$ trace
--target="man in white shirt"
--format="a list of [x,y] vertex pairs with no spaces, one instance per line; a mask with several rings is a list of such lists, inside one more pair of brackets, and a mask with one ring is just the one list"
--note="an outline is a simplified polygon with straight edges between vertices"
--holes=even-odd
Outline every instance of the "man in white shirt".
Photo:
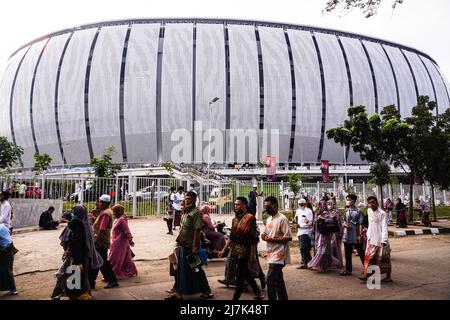
[[2,191],[0,195],[0,224],[2,224],[10,230],[11,230],[11,206],[8,200],[11,194],[7,191]]
[[360,277],[361,280],[366,281],[370,275],[368,272],[368,267],[374,265],[380,267],[380,274],[386,274],[386,277],[381,282],[392,282],[391,275],[391,269],[390,248],[388,238],[388,225],[386,217],[386,212],[382,210],[379,206],[377,198],[371,195],[367,200],[369,208],[368,213],[369,226],[367,232],[367,245],[365,253],[364,266],[364,276]]
[[311,240],[313,229],[313,214],[311,209],[307,208],[305,199],[301,198],[298,202],[299,206],[294,217],[295,222],[298,228],[297,235],[299,239],[300,249],[302,260],[300,266],[296,269],[308,269],[307,265],[312,259],[310,252],[311,248]]
[[171,198],[173,202],[173,206],[175,211],[174,224],[173,230],[176,230],[177,225],[179,228],[181,225],[182,208],[181,204],[184,199],[184,188],[183,186],[179,186],[176,193],[171,196]]

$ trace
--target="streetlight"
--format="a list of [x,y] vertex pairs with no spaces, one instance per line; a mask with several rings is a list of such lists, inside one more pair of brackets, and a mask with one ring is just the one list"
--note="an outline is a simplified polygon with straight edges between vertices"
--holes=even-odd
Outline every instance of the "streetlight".
[[347,187],[347,163],[346,150],[346,146],[344,143],[343,147],[344,153],[344,166],[345,174],[344,185],[346,189]]
[[212,109],[212,105],[219,100],[219,97],[214,97],[209,103],[209,129],[208,150],[208,154],[207,173],[207,179],[209,184],[209,180],[210,162],[210,158],[211,152],[210,152],[211,134],[211,121]]

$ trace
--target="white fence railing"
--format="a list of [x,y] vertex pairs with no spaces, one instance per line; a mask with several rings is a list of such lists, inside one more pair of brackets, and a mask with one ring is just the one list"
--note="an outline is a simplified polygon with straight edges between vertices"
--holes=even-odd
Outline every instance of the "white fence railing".
[[[235,198],[239,196],[247,197],[252,189],[253,181],[236,180],[205,183],[186,179],[138,177],[134,176],[109,178],[62,176],[47,176],[43,175],[36,177],[10,176],[6,177],[0,177],[0,190],[9,190],[14,198],[62,199],[64,203],[64,211],[70,210],[72,206],[79,204],[85,205],[89,211],[94,208],[95,203],[101,194],[110,194],[112,204],[118,203],[124,206],[127,214],[134,217],[164,214],[166,201],[169,197],[171,187],[183,186],[187,191],[192,183],[199,197],[198,204],[210,203],[213,213],[228,214],[233,212]],[[343,185],[338,183],[300,183],[300,194],[296,197],[307,196],[317,201],[326,193],[330,196],[335,195],[339,207],[343,207],[347,191],[354,193],[358,196],[358,201],[361,205],[365,205],[365,200],[370,194],[381,198],[376,186],[368,184],[354,184],[345,189]],[[278,199],[280,209],[297,208],[297,201],[285,182],[271,182],[259,181],[257,192],[267,196],[273,195]],[[409,185],[395,184],[383,187],[383,197],[393,199],[400,198],[407,203],[409,195]],[[425,185],[414,185],[413,198],[419,197],[429,200],[431,196],[431,186]],[[450,204],[450,193],[435,187],[435,200],[437,205]]]

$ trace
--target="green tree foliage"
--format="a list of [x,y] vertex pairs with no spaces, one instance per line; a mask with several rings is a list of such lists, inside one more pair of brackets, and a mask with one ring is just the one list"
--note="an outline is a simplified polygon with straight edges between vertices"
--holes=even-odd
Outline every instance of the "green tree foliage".
[[390,105],[384,108],[380,114],[375,114],[368,116],[364,106],[352,106],[347,109],[348,119],[344,121],[343,125],[327,130],[327,137],[342,145],[350,145],[354,152],[358,153],[362,160],[372,164],[371,171],[374,177],[373,182],[380,188],[381,200],[383,199],[382,186],[389,182],[390,166],[386,163],[390,162],[392,152],[395,152],[396,146],[391,142],[395,142],[397,137],[402,137],[407,135],[408,125],[400,120],[400,116],[395,106]]
[[[437,183],[430,172],[434,171],[439,175],[446,175],[442,170],[442,166],[436,161],[442,157],[432,159],[432,163],[428,157],[436,152],[436,148],[440,150],[439,143],[443,146],[446,144],[444,136],[437,134],[442,130],[437,127],[436,122],[437,118],[432,114],[436,106],[436,102],[430,101],[428,96],[419,96],[418,103],[412,110],[410,117],[405,118],[404,123],[407,127],[403,135],[396,136],[390,145],[393,150],[390,150],[392,162],[397,167],[401,167],[407,174],[408,172],[404,166],[408,166],[410,179],[409,214],[409,219],[413,220],[413,194],[414,176],[416,175],[428,180],[432,183]],[[434,137],[433,132],[436,134]]]
[[[330,12],[339,8],[346,10],[350,10],[356,8],[362,10],[366,18],[368,18],[376,14],[379,7],[384,0],[328,0],[324,9],[323,12]],[[393,10],[399,4],[403,3],[403,0],[391,0]]]
[[52,161],[52,160],[51,156],[46,153],[42,154],[41,154],[38,152],[37,151],[34,155],[35,162],[34,167],[38,175],[49,168]]
[[[429,101],[429,97],[420,96],[418,105],[412,109],[412,116],[407,118],[406,120],[410,126],[410,132],[404,142],[408,147],[400,154],[397,163],[402,162],[408,164],[414,173],[430,183],[432,190],[432,199],[433,213],[436,221],[436,214],[434,200],[434,186],[439,185],[442,190],[448,190],[450,186],[450,109],[448,109],[442,114],[438,116],[433,115],[436,107],[436,102]],[[409,203],[412,207],[412,196]],[[410,216],[412,219],[412,211],[410,211]],[[411,176],[411,183],[413,180],[413,176]]]
[[97,177],[114,177],[121,169],[121,164],[113,163],[112,156],[116,151],[114,146],[110,144],[110,146],[106,148],[105,152],[100,159],[95,155],[91,160],[91,164],[94,168],[96,178]]
[[390,166],[386,163],[378,163],[373,165],[372,165],[370,169],[370,173],[373,177],[369,180],[369,183],[372,183],[378,186],[382,186],[390,183]]
[[175,166],[174,165],[172,162],[165,162],[167,163],[163,163],[163,166],[167,171],[172,178],[173,175]]
[[303,176],[301,174],[297,173],[293,173],[288,175],[288,187],[290,191],[294,193],[294,199],[291,200],[291,207],[294,212],[294,205],[293,205],[296,198],[300,191],[300,183],[302,179]]
[[14,165],[20,158],[23,154],[23,148],[19,146],[17,146],[13,143],[9,141],[6,137],[0,136],[0,169],[6,169]]
[[436,104],[426,96],[419,96],[418,105],[413,108],[411,116],[403,120],[395,106],[387,106],[378,114],[367,116],[364,106],[348,107],[348,118],[343,125],[326,131],[328,137],[338,143],[352,146],[354,151],[360,154],[361,159],[372,164],[371,171],[373,178],[371,182],[381,186],[390,182],[388,162],[397,167],[401,167],[410,177],[409,215],[411,221],[413,217],[413,201],[412,194],[415,174],[430,182],[433,191],[434,185],[438,185],[443,189],[448,189],[450,182],[450,108],[438,116],[433,115]]

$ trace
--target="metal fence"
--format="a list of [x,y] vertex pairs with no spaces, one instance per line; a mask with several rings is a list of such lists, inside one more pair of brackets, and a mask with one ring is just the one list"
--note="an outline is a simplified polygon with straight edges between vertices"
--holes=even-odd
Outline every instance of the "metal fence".
[[[120,204],[124,206],[127,214],[134,217],[142,216],[159,215],[165,212],[166,200],[170,197],[170,187],[184,186],[184,190],[189,190],[192,184],[198,195],[197,205],[208,203],[211,207],[213,213],[224,214],[232,214],[234,207],[234,199],[239,196],[248,197],[254,183],[250,181],[235,180],[206,183],[186,179],[142,177],[133,176],[110,178],[106,178],[66,176],[14,176],[0,177],[0,190],[11,190],[13,197],[22,198],[61,199],[64,203],[64,211],[70,210],[74,205],[81,204],[86,206],[88,210],[93,209],[98,198],[103,194],[110,194],[112,204]],[[318,201],[325,193],[336,196],[338,206],[343,208],[347,192],[355,193],[358,197],[359,204],[365,205],[365,199],[371,195],[380,196],[378,188],[370,184],[353,184],[344,189],[344,185],[337,183],[300,183],[300,193],[295,198],[292,191],[290,191],[286,182],[273,182],[259,181],[257,191],[265,196],[275,196],[278,200],[280,209],[297,209],[297,199],[302,196],[311,197],[313,201]],[[401,198],[406,203],[409,199],[409,185],[396,184],[384,186],[383,191],[384,200],[388,197],[392,199]],[[431,186],[425,185],[414,185],[413,198],[420,197],[427,200],[431,198]],[[435,200],[437,205],[450,205],[450,193],[435,187]]]

